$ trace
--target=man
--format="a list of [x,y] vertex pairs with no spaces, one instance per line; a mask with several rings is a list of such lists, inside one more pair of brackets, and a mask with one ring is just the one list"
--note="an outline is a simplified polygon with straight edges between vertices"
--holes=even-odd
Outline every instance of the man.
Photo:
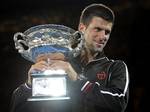
[[[42,56],[37,57],[36,62],[29,70],[29,77],[27,82],[17,89],[14,93],[14,100],[17,104],[13,106],[12,111],[16,110],[26,103],[26,99],[30,96],[31,92],[31,73],[34,71],[43,71],[49,69],[55,70],[60,69],[65,70],[68,75],[70,79],[70,90],[71,98],[72,102],[71,103],[72,111],[79,112],[124,112],[126,108],[128,101],[128,89],[129,79],[128,72],[126,64],[122,61],[118,60],[109,60],[104,54],[103,48],[104,48],[110,36],[114,22],[114,14],[112,10],[106,6],[101,4],[91,4],[84,9],[81,15],[78,30],[82,32],[85,40],[84,47],[80,54],[74,58],[69,59],[69,61],[64,59],[66,58],[60,54],[50,54]],[[49,64],[45,61],[49,58],[51,59],[51,63]],[[41,112],[48,112],[44,108]],[[20,97],[21,98],[17,98],[19,93]],[[24,101],[19,101],[22,99]],[[49,107],[50,105],[46,106]]]

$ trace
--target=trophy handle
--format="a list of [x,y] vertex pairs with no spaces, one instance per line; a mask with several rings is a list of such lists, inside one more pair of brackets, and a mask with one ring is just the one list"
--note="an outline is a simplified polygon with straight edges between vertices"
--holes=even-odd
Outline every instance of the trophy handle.
[[72,52],[74,57],[78,55],[78,53],[79,55],[81,51],[84,47],[84,34],[80,31],[76,31],[73,35],[73,37],[71,41],[71,46],[73,49],[73,51]]
[[27,44],[27,36],[20,32],[18,32],[14,34],[14,38],[15,46],[19,53],[23,53],[28,51],[29,48]]

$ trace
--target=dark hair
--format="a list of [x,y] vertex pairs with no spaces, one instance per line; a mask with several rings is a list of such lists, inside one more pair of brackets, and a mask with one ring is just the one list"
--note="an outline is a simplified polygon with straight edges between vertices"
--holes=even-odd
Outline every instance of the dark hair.
[[86,7],[85,8],[82,12],[80,18],[80,23],[82,23],[88,26],[91,20],[94,16],[103,18],[104,19],[110,22],[114,23],[114,17],[115,19],[114,13],[111,9],[106,6],[102,4],[92,4]]

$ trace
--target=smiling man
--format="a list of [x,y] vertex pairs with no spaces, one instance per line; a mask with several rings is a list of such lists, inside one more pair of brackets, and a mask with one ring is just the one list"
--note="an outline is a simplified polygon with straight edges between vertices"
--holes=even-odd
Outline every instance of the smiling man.
[[[129,78],[127,66],[124,62],[120,60],[116,60],[108,59],[105,55],[103,50],[108,41],[110,37],[110,33],[111,33],[114,22],[115,16],[114,18],[114,13],[111,9],[106,6],[102,4],[91,4],[85,8],[82,12],[79,23],[78,30],[82,32],[84,36],[84,40],[85,40],[83,49],[80,54],[74,57],[71,57],[67,60],[65,60],[63,55],[48,55],[49,58],[51,58],[51,64],[47,64],[46,59],[42,57],[38,58],[35,64],[33,64],[28,73],[29,77],[27,82],[19,87],[14,93],[14,97],[13,101],[12,112],[19,112],[19,110],[28,110],[28,112],[33,111],[33,106],[38,108],[42,108],[42,110],[37,108],[36,112],[53,112],[50,107],[50,104],[45,107],[42,103],[42,105],[35,106],[34,101],[33,104],[27,105],[26,100],[31,94],[32,87],[31,86],[31,72],[37,70],[42,71],[48,69],[56,70],[57,69],[63,69],[67,74],[69,76],[70,82],[69,86],[70,90],[69,90],[71,98],[71,104],[69,112],[125,112],[128,103],[129,83]],[[60,109],[60,105],[56,107]]]

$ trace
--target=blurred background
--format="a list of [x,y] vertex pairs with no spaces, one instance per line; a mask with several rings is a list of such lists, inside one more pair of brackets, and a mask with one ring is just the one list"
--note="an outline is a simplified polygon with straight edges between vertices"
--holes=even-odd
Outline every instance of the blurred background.
[[15,49],[14,45],[13,38],[14,33],[19,32],[23,32],[29,28],[36,25],[45,24],[61,24],[73,28],[77,30],[79,18],[81,12],[85,6],[94,3],[103,3],[109,6],[114,10],[116,17],[114,28],[109,41],[105,49],[105,51],[108,57],[114,59],[119,59],[124,60],[128,67],[130,75],[130,98],[129,103],[127,108],[127,112],[145,112],[148,108],[147,99],[148,101],[148,94],[149,56],[150,58],[149,51],[150,46],[149,42],[150,38],[149,34],[150,18],[150,0],[103,0],[49,0],[10,0],[4,0],[0,5],[0,65],[0,102],[0,112],[9,112],[10,101],[12,93],[20,84],[24,83],[27,79],[27,73],[32,63],[28,62],[19,55]]

